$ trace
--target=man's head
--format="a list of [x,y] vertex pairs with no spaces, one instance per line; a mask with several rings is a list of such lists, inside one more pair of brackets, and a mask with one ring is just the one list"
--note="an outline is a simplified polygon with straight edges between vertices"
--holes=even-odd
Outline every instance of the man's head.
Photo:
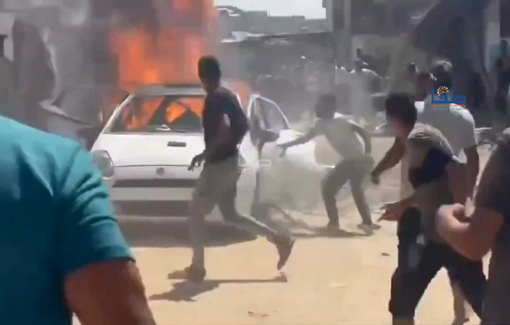
[[434,88],[435,84],[435,80],[433,76],[428,72],[420,72],[416,77],[415,82],[417,94],[420,99],[424,99],[428,96],[431,95],[432,89]]
[[406,138],[414,126],[417,120],[417,110],[409,95],[403,94],[390,94],[385,103],[386,116],[388,124],[391,128],[395,136],[399,138]]
[[332,94],[325,94],[320,96],[315,106],[315,112],[317,117],[323,119],[329,119],[334,117],[336,111],[337,105],[336,97]]
[[362,52],[362,48],[360,47],[359,46],[356,50],[356,54],[357,58],[361,58],[363,54]]
[[198,71],[199,77],[203,85],[204,89],[208,92],[215,90],[220,84],[221,74],[221,70],[219,61],[216,57],[212,56],[202,56],[198,62]]
[[441,87],[445,87],[451,90],[453,86],[452,69],[452,64],[447,61],[437,61],[431,68],[431,74],[434,76],[435,80],[434,88],[437,89]]
[[364,64],[363,60],[357,59],[354,61],[354,65],[355,71],[359,72],[363,70]]

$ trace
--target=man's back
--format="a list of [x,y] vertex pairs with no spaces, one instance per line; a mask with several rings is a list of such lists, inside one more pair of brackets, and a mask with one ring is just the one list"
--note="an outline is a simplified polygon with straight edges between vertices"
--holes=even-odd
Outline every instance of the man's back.
[[349,117],[336,113],[334,118],[330,120],[319,119],[316,123],[315,128],[318,135],[324,135],[333,149],[344,159],[356,159],[364,156],[364,145],[361,138],[354,130]]
[[209,162],[215,162],[222,161],[230,157],[235,157],[238,153],[237,144],[244,136],[248,129],[248,121],[236,96],[229,90],[223,87],[220,87],[206,96],[203,115],[204,141],[207,149],[216,141],[218,136],[226,136],[227,127],[231,132],[233,139],[229,139],[222,147],[217,149],[214,155],[210,157]]
[[0,324],[70,324],[70,314],[64,295],[64,278],[94,263],[111,259],[131,259],[130,252],[119,230],[110,205],[108,192],[101,183],[101,175],[92,165],[90,155],[77,144],[69,140],[33,129],[0,116],[0,179],[0,208],[2,212],[0,218]]
[[463,150],[477,145],[475,134],[475,124],[473,116],[466,108],[455,105],[450,105],[446,108],[431,108],[430,96],[425,102],[425,107],[419,117],[419,121],[423,123],[429,124],[440,131],[446,138],[453,151],[454,155],[463,160],[465,159]]
[[417,204],[423,217],[422,220],[426,237],[438,241],[442,241],[436,233],[435,228],[435,215],[439,207],[444,204],[453,204],[453,197],[449,187],[448,177],[445,171],[446,165],[455,158],[446,138],[441,133],[438,129],[425,124],[417,123],[406,141],[407,171],[410,181],[413,187]]

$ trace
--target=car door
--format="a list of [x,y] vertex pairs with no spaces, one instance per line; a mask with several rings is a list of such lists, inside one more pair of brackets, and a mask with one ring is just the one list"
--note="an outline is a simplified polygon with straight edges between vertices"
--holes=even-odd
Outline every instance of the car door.
[[319,193],[320,180],[323,175],[323,168],[316,163],[314,154],[316,142],[312,141],[305,144],[293,147],[288,149],[286,155],[282,157],[282,152],[278,145],[289,141],[295,140],[300,134],[290,128],[290,124],[280,108],[275,102],[263,97],[258,97],[255,103],[254,108],[259,111],[262,121],[262,129],[269,130],[279,133],[279,140],[266,144],[262,151],[261,160],[264,164],[262,176],[261,197],[261,201],[267,200],[292,203],[301,202],[308,206],[307,199],[317,203],[316,193]]
[[249,101],[245,111],[250,121],[250,131],[243,140],[240,145],[240,150],[242,173],[238,182],[238,194],[236,202],[241,213],[247,214],[251,214],[252,210],[252,205],[254,201],[258,201],[257,195],[258,191],[257,187],[257,172],[260,166],[259,161],[258,152],[255,145],[257,140],[256,135],[253,131],[252,122],[256,120],[252,115],[254,111],[253,107],[255,102],[255,98],[251,98]]
[[296,176],[293,166],[289,166],[287,157],[281,157],[282,151],[276,146],[280,143],[291,141],[297,137],[296,131],[291,130],[288,120],[276,103],[266,98],[259,96],[254,103],[254,117],[259,119],[261,129],[276,132],[279,136],[278,141],[265,143],[260,158],[262,168],[259,179],[260,185],[260,199],[262,202],[273,201],[280,201],[284,200],[288,193],[287,180]]

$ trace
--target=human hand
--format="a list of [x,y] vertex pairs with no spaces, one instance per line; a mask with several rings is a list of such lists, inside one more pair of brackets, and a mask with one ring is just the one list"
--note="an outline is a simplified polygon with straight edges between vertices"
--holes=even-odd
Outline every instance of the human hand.
[[205,159],[205,155],[204,153],[200,153],[194,157],[190,163],[189,168],[188,166],[188,171],[193,171],[195,167],[200,167]]
[[399,201],[400,202],[389,203],[384,205],[383,208],[385,210],[381,217],[380,216],[379,221],[398,221],[402,215],[404,211],[405,208],[401,202]]
[[440,223],[443,220],[447,219],[452,217],[461,222],[469,222],[469,218],[466,214],[466,207],[463,205],[459,204],[456,204],[452,205],[442,205],[438,211],[437,217]]
[[288,148],[288,146],[284,144],[280,144],[278,145],[277,145],[282,151],[280,155],[280,157],[286,156],[285,155]]
[[380,184],[380,178],[378,174],[372,173],[370,175],[371,180],[373,184],[378,185]]

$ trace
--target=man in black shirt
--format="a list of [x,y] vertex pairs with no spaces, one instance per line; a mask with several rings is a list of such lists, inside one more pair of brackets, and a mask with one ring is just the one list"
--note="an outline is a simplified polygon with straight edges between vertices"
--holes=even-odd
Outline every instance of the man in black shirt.
[[249,129],[248,121],[235,95],[228,90],[220,86],[221,72],[218,60],[212,56],[201,57],[198,64],[199,76],[207,93],[203,115],[203,122],[205,150],[193,158],[189,169],[199,166],[204,162],[204,166],[194,192],[189,212],[189,229],[193,250],[193,258],[191,266],[185,269],[186,278],[195,282],[201,282],[206,274],[204,263],[205,216],[209,214],[217,204],[226,221],[257,235],[262,235],[275,245],[279,254],[278,269],[282,268],[289,258],[294,242],[290,237],[277,234],[277,232],[266,225],[250,217],[242,215],[236,210],[235,201],[237,190],[236,185],[240,175],[238,146]]

